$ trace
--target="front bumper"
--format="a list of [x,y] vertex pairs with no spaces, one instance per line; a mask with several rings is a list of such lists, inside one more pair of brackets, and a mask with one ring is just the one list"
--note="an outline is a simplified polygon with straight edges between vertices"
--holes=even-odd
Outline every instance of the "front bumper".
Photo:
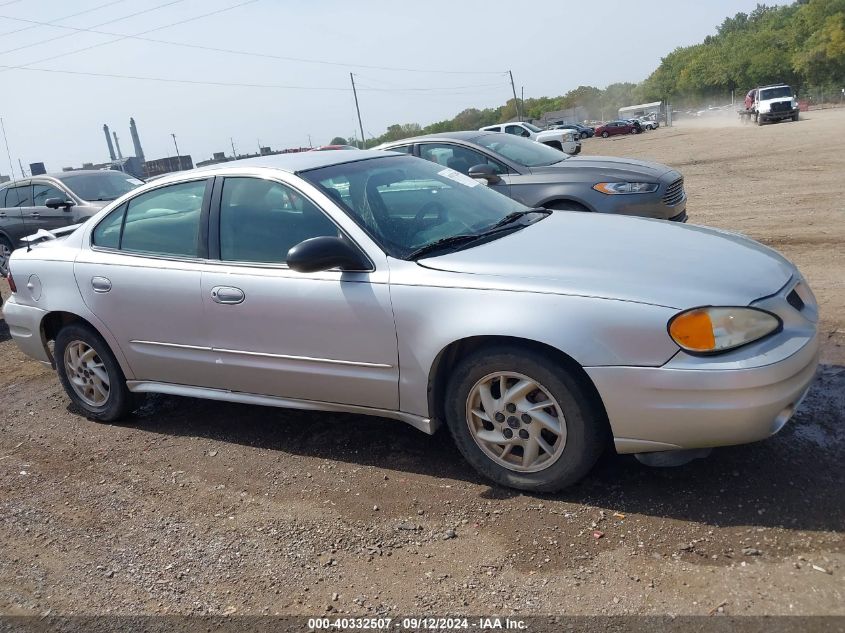
[[3,315],[12,337],[20,349],[27,355],[41,362],[52,365],[52,360],[44,344],[41,331],[41,323],[47,312],[39,308],[22,305],[16,302],[13,295],[3,306]]
[[798,108],[793,109],[765,112],[758,115],[762,120],[766,121],[790,119],[800,113]]
[[818,339],[814,330],[811,337],[798,337],[782,332],[760,345],[758,350],[737,355],[735,360],[720,360],[717,356],[706,358],[689,356],[681,352],[662,367],[600,367],[586,368],[604,403],[612,429],[617,452],[625,453],[702,448],[747,443],[763,439],[777,433],[792,416],[813,380],[818,363]]

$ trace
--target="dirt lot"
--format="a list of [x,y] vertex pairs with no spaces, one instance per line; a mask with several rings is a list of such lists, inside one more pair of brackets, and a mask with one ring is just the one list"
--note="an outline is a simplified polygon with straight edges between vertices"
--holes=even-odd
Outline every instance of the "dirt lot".
[[686,176],[691,221],[743,232],[782,251],[799,265],[820,299],[823,363],[816,385],[793,421],[779,436],[755,445],[726,448],[680,469],[648,470],[630,457],[606,456],[582,484],[557,496],[533,496],[491,487],[464,464],[444,432],[430,438],[399,423],[347,415],[317,414],[162,397],[151,398],[130,425],[115,426],[91,424],[71,409],[53,373],[20,355],[0,320],[0,613],[119,613],[445,614],[468,613],[571,614],[845,614],[845,502],[845,150],[845,110],[808,113],[800,123],[740,127],[732,120],[674,127],[625,138],[586,140],[584,153],[647,157],[680,168]]

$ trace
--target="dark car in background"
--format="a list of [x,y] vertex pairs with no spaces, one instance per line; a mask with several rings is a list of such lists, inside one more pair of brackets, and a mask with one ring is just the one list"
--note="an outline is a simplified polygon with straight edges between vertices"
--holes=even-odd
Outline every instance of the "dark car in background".
[[557,122],[549,126],[549,129],[574,129],[578,131],[581,139],[589,138],[593,137],[595,133],[595,128],[578,123]]
[[446,174],[453,170],[486,184],[492,189],[512,198],[529,207],[618,214],[686,222],[686,198],[682,174],[665,165],[632,159],[596,156],[574,157],[538,143],[509,134],[480,131],[464,131],[422,136],[384,144],[376,148],[411,154],[442,165]]
[[35,176],[6,183],[0,187],[0,275],[6,276],[9,256],[12,250],[23,245],[22,238],[36,233],[39,229],[50,230],[81,223],[93,215],[111,201],[141,185],[142,181],[124,172],[105,170],[79,170],[56,174]]
[[604,138],[615,135],[628,134],[635,131],[635,126],[630,121],[622,120],[615,120],[603,124],[595,128],[595,134]]

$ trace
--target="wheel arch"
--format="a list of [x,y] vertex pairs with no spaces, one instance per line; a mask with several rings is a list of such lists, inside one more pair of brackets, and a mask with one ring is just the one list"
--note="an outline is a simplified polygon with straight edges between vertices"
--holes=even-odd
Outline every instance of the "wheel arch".
[[54,369],[56,362],[49,343],[55,340],[57,334],[63,327],[73,324],[83,325],[89,327],[103,339],[118,362],[127,379],[131,379],[131,370],[120,348],[108,330],[104,331],[104,327],[100,327],[92,320],[73,312],[62,310],[53,310],[46,313],[41,319],[40,330],[41,341]]
[[538,206],[544,207],[548,207],[557,203],[566,203],[580,207],[577,211],[591,212],[595,212],[595,209],[581,199],[579,199],[567,194],[563,194],[557,195],[550,196],[546,199],[539,202]]
[[542,144],[552,147],[561,151],[563,151],[563,149],[562,142],[558,140],[547,140],[545,141],[541,141]]
[[582,366],[570,356],[556,347],[530,339],[510,336],[492,335],[478,335],[456,340],[444,347],[436,356],[429,371],[428,386],[428,400],[429,416],[438,421],[444,421],[445,395],[451,368],[461,359],[481,349],[510,344],[528,348],[541,353],[560,364],[585,390],[600,416],[602,424],[610,431],[608,416],[598,390]]

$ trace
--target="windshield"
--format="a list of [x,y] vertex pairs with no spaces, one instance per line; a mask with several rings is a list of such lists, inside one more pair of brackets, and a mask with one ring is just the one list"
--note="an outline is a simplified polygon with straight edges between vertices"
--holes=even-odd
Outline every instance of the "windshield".
[[523,138],[505,134],[488,134],[472,140],[474,142],[507,158],[518,164],[529,167],[535,167],[546,166],[561,162],[569,158],[567,154],[548,146]]
[[406,260],[417,250],[440,240],[467,235],[480,236],[511,213],[529,209],[519,203],[489,189],[477,181],[449,168],[411,156],[392,156],[346,163],[303,172],[301,176],[318,187],[337,202],[349,216],[392,256]]
[[760,92],[760,100],[763,101],[778,98],[792,98],[792,89],[786,85],[782,87],[779,87],[762,90]]
[[523,126],[527,128],[531,131],[535,133],[541,132],[543,130],[542,129],[529,123],[523,123]]
[[100,172],[71,175],[62,175],[61,180],[75,194],[80,198],[87,201],[110,201],[115,199],[143,184],[144,182],[124,172],[105,170]]

